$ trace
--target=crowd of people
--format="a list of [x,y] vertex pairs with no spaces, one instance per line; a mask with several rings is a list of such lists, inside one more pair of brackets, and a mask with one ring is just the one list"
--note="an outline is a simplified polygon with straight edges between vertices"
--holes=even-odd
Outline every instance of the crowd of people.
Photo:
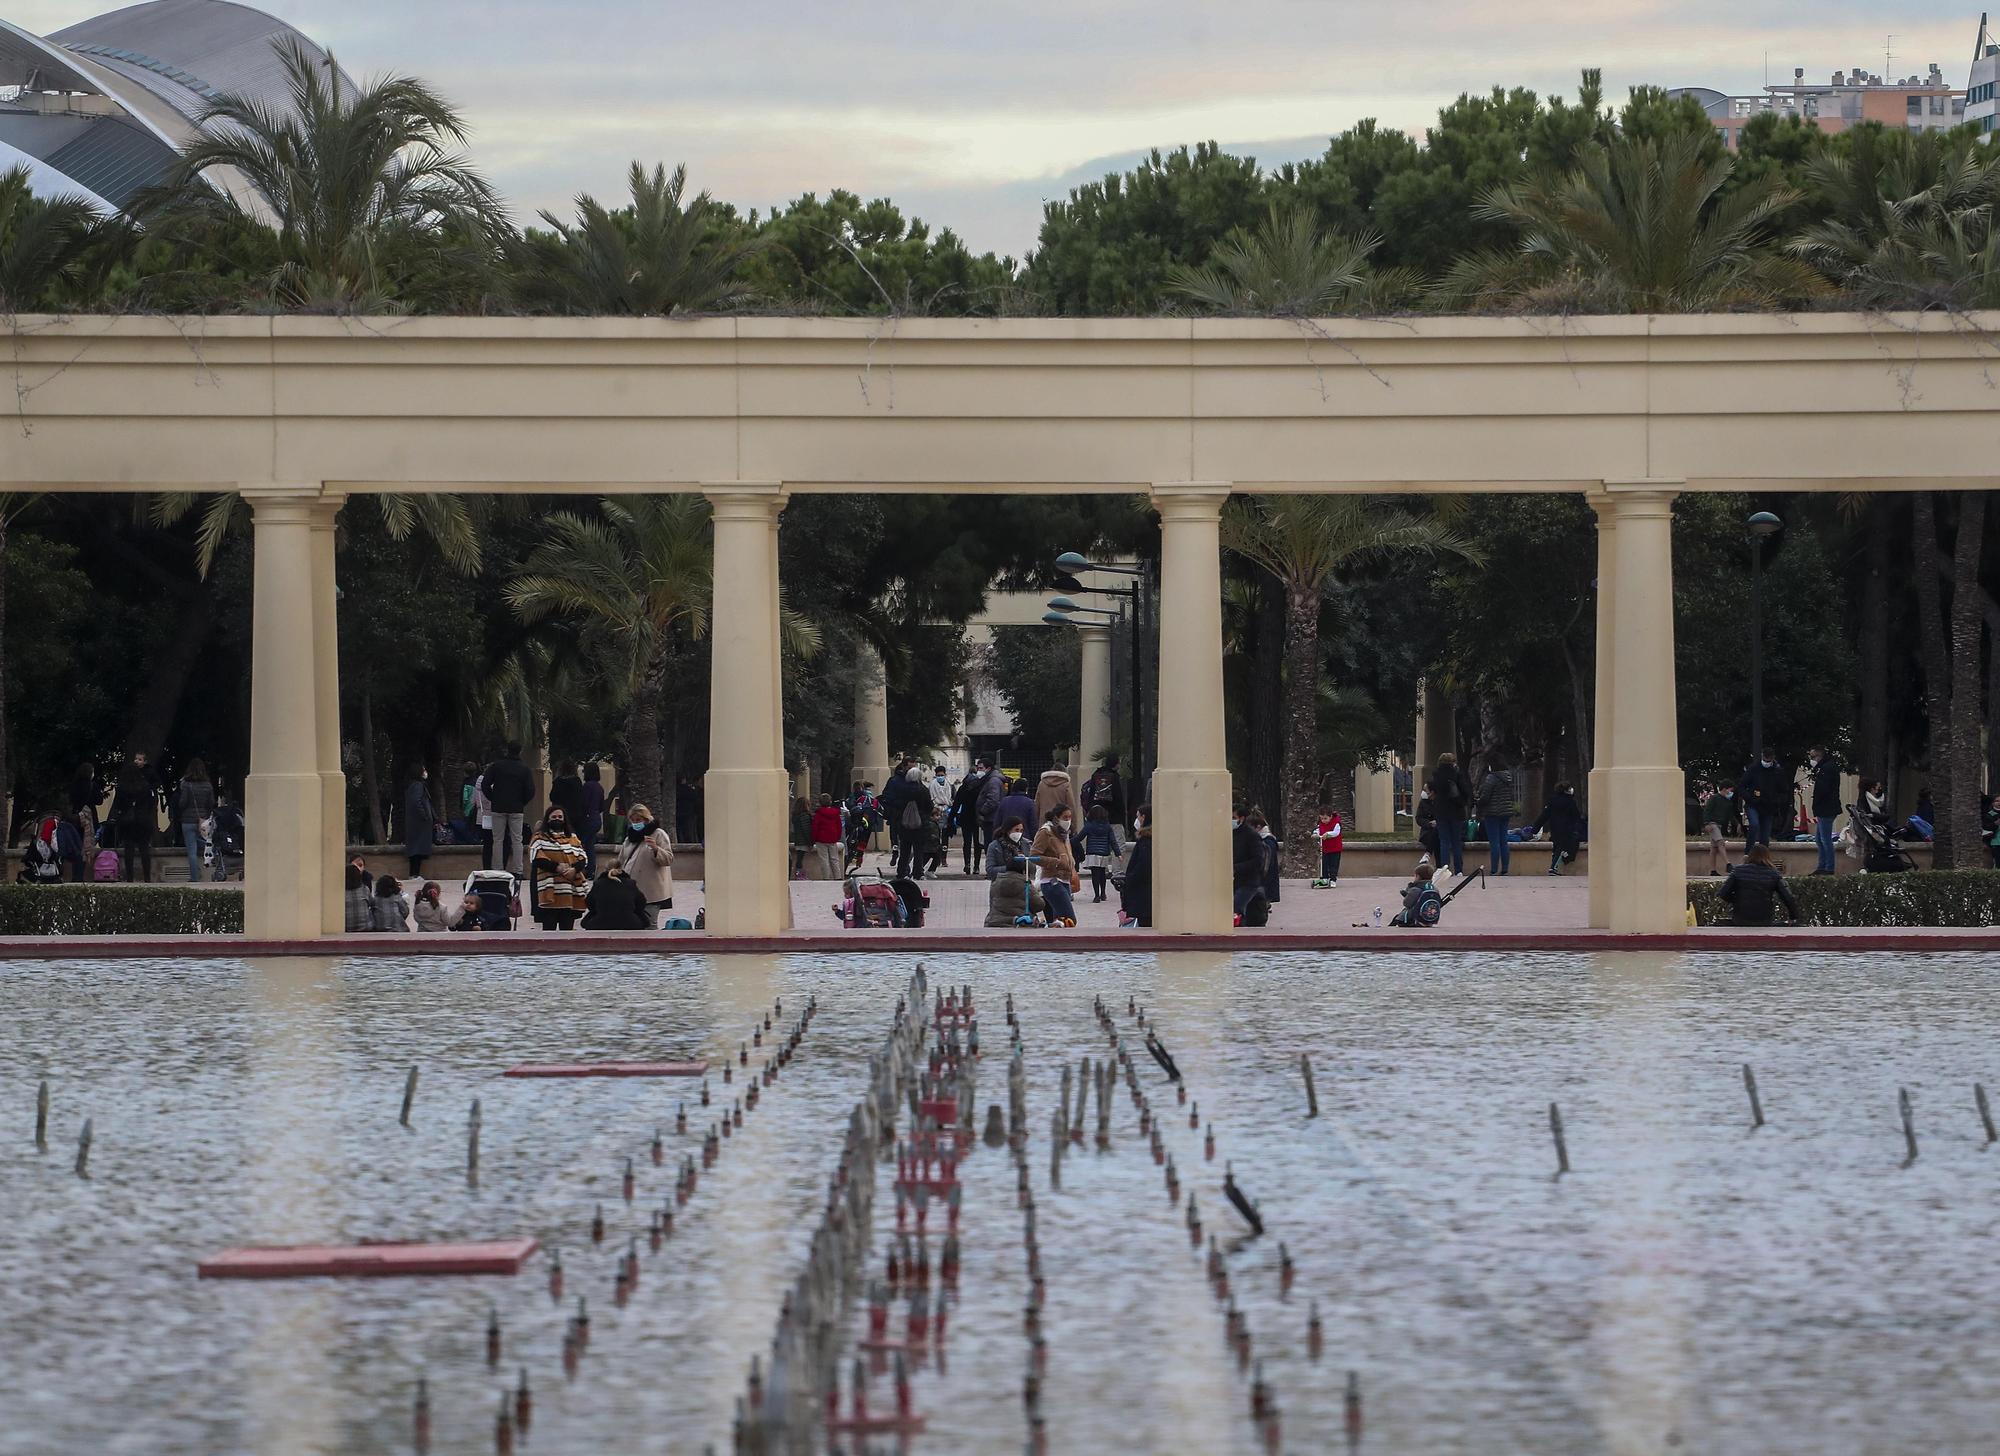
[[80,763],[61,802],[34,806],[24,818],[28,830],[17,881],[32,884],[71,882],[151,882],[155,876],[154,857],[163,821],[172,827],[184,852],[189,882],[222,881],[241,874],[245,843],[242,808],[212,780],[201,758],[192,759],[178,780],[165,784],[143,751],[123,762],[108,784],[95,763]]

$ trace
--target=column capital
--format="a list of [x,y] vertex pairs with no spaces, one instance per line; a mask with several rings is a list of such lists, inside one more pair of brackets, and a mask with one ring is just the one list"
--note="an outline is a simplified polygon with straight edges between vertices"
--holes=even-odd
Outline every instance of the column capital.
[[1112,628],[1110,623],[1093,623],[1076,622],[1071,623],[1085,640],[1109,640]]
[[1670,514],[1673,501],[1686,485],[1685,479],[1645,478],[1641,479],[1606,480],[1597,488],[1585,492],[1585,502],[1598,516],[1600,525],[1611,525],[1621,518],[1650,517]]
[[1216,481],[1171,481],[1151,483],[1150,492],[1152,505],[1163,521],[1170,520],[1198,522],[1219,520],[1220,512],[1232,493],[1232,483]]
[[699,488],[709,501],[716,519],[775,521],[787,502],[787,489],[781,481],[702,481]]

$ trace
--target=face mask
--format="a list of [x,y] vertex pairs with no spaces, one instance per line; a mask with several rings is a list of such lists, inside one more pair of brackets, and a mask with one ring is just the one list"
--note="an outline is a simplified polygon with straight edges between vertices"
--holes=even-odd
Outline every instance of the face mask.
[[1009,836],[1010,840],[1018,845],[1025,837],[1024,831],[1018,829],[1011,832]]
[[628,825],[628,833],[635,839],[644,838],[650,829],[650,822],[642,819],[635,819]]
[[1144,816],[1137,816],[1134,821],[1134,825],[1135,831],[1143,829],[1147,826],[1147,822]]
[[561,817],[554,817],[548,820],[549,827],[552,831],[559,832],[563,831],[566,827],[565,822]]
[[946,775],[941,772],[935,775],[935,781],[941,784],[946,781]]
[[1241,828],[1243,821],[1239,819],[1232,819],[1232,829]]
[[1062,833],[1067,834],[1071,832],[1072,826],[1072,821],[1066,819],[1058,822],[1058,828]]

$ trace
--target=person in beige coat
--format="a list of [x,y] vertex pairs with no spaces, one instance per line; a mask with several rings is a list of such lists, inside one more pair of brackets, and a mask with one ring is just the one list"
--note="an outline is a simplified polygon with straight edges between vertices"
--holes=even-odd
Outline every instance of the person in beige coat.
[[1081,814],[1074,786],[1067,772],[1055,767],[1042,773],[1035,795],[1035,816],[1037,824],[1047,824],[1058,805],[1068,807],[1073,820],[1081,820]]
[[633,804],[627,814],[626,836],[617,849],[618,863],[637,888],[646,905],[652,924],[657,928],[661,911],[672,908],[674,888],[672,872],[673,848],[667,833],[654,821],[650,809],[642,804]]

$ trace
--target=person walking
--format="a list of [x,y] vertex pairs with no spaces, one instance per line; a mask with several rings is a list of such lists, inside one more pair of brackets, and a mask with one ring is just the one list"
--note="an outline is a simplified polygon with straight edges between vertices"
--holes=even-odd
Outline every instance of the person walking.
[[1061,768],[1052,767],[1042,773],[1034,795],[1034,823],[1046,824],[1059,806],[1068,808],[1074,822],[1079,810],[1077,795],[1069,774]]
[[1457,762],[1455,753],[1447,751],[1440,754],[1429,784],[1438,833],[1437,869],[1462,875],[1466,825],[1473,795],[1469,779]]
[[1041,876],[1039,886],[1047,903],[1052,925],[1058,921],[1072,926],[1077,922],[1073,894],[1080,889],[1081,882],[1073,855],[1071,837],[1074,827],[1074,811],[1070,803],[1058,801],[1036,835],[1031,850]]
[[953,823],[960,843],[964,873],[970,877],[982,852],[984,837],[980,808],[980,798],[990,773],[983,759],[976,762],[972,771],[961,781],[953,795],[952,806]]
[[1083,834],[1085,855],[1084,866],[1089,872],[1093,887],[1093,903],[1104,903],[1107,899],[1106,887],[1111,869],[1124,849],[1116,824],[1106,803],[1100,798],[1087,810]]
[[1835,874],[1834,825],[1842,810],[1839,764],[1824,747],[1814,746],[1808,753],[1807,770],[1810,786],[1810,804],[1815,841],[1818,851],[1815,875]]
[[1792,777],[1779,765],[1772,751],[1766,747],[1746,770],[1738,786],[1745,817],[1745,845],[1770,844],[1775,826],[1788,817],[1792,800]]
[[1797,925],[1799,918],[1798,906],[1783,876],[1775,866],[1768,844],[1760,842],[1749,846],[1744,863],[1734,867],[1718,891],[1719,897],[1732,908],[1731,925],[1762,927],[1774,924],[1776,906],[1782,905],[1791,924]]
[[1344,844],[1344,830],[1342,818],[1331,803],[1319,805],[1318,820],[1314,833],[1320,855],[1320,875],[1313,883],[1314,888],[1337,887]]
[[626,835],[617,852],[619,866],[633,882],[646,905],[651,928],[657,928],[659,914],[673,907],[674,883],[672,874],[673,846],[665,831],[655,823],[648,805],[634,803],[628,809]]
[[[152,840],[157,830],[157,792],[146,766],[146,755],[136,754],[119,771],[110,813],[124,881],[152,881]],[[136,860],[140,874],[133,874]]]
[[534,795],[535,788],[533,776],[521,759],[519,742],[508,741],[504,746],[502,756],[489,765],[483,775],[483,789],[491,809],[494,857],[499,860],[499,867],[519,877],[527,875],[527,847],[524,839],[526,810]]
[[410,879],[421,880],[424,862],[433,853],[436,815],[429,791],[428,767],[420,764],[406,789],[404,804],[404,839]]
[[212,819],[216,803],[214,788],[202,759],[198,757],[191,761],[176,790],[176,817],[186,854],[189,884],[199,884],[202,880],[202,854],[204,843],[204,822]]
[[576,823],[579,838],[583,846],[587,870],[595,876],[597,859],[596,851],[605,831],[606,796],[602,780],[602,765],[593,759],[584,765],[582,774],[583,788],[580,810]]
[[1726,840],[1738,826],[1741,808],[1733,785],[1724,783],[1712,791],[1703,804],[1703,822],[1708,844],[1708,873],[1712,876],[1725,873],[1734,866],[1728,861]]
[[1006,792],[1005,780],[988,758],[982,758],[977,761],[975,772],[980,778],[975,807],[974,819],[979,833],[979,854],[983,855],[985,847],[994,839],[999,827],[1000,806]]
[[395,877],[385,874],[376,880],[370,905],[370,922],[367,928],[375,932],[407,932],[410,927],[410,904]]
[[1494,876],[1504,876],[1511,872],[1511,822],[1518,809],[1518,791],[1514,773],[1501,755],[1490,752],[1474,805],[1489,844],[1489,873]]
[[1566,865],[1575,861],[1584,834],[1585,818],[1572,784],[1559,782],[1532,828],[1535,838],[1547,833],[1553,842],[1548,875],[1561,876]]
[[1150,928],[1152,924],[1152,895],[1151,872],[1153,852],[1149,806],[1143,805],[1134,812],[1134,843],[1120,886],[1120,924],[1132,928]]
[[561,807],[551,806],[530,848],[530,896],[536,921],[546,931],[566,931],[572,928],[584,907],[589,881],[584,871],[581,841],[569,830],[566,813]]
[[1095,805],[1103,805],[1112,824],[1122,827],[1127,822],[1125,792],[1120,769],[1120,756],[1115,752],[1108,754],[1101,766],[1087,780],[1080,795],[1087,827],[1089,810]]
[[822,792],[812,815],[809,834],[811,848],[824,880],[832,881],[841,878],[840,848],[844,837],[841,809],[833,805],[830,794]]

